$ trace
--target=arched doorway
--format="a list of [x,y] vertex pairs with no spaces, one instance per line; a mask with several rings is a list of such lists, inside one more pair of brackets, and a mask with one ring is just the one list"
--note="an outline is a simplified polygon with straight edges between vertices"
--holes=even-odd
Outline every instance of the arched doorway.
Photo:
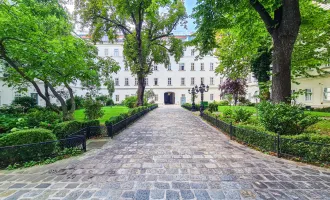
[[164,104],[175,104],[175,93],[173,92],[165,92],[164,95]]

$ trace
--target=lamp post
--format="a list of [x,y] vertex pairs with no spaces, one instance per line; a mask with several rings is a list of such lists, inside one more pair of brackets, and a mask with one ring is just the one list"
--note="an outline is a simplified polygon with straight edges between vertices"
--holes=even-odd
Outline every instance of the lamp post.
[[200,115],[201,117],[204,110],[204,106],[203,102],[204,98],[204,92],[208,92],[209,90],[209,86],[207,85],[206,87],[202,82],[199,88],[198,87],[196,84],[195,88],[195,92],[196,90],[198,94],[199,91],[201,94],[201,100],[200,111]]
[[199,92],[197,91],[196,91],[194,87],[190,90],[189,88],[188,93],[192,95],[192,107],[191,111],[196,111],[195,100],[195,95]]

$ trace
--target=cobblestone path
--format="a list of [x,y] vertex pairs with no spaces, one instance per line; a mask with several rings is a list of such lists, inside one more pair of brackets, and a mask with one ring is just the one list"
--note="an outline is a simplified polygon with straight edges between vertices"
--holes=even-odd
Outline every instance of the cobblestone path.
[[297,199],[318,199],[323,200],[330,199],[330,171],[325,169],[310,166],[268,156],[231,141],[224,135],[184,109],[174,106],[158,108],[122,132],[109,142],[101,149],[89,152],[81,157],[65,160],[49,165],[22,170],[8,171],[0,171],[0,199],[31,199],[35,200],[54,199],[201,199]]

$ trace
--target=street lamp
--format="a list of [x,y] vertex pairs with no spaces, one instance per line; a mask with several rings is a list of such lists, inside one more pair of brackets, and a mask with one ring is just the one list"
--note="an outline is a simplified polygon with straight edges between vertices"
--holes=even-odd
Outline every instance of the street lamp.
[[200,86],[199,89],[197,85],[195,86],[195,90],[198,94],[199,91],[201,94],[201,100],[200,111],[200,115],[201,117],[204,110],[204,103],[203,105],[204,95],[203,96],[204,92],[208,92],[209,90],[209,86],[207,85],[206,87],[202,82]]
[[194,87],[190,90],[189,88],[188,93],[191,94],[192,94],[192,107],[191,111],[196,111],[195,100],[195,95],[199,92],[197,91],[196,91]]

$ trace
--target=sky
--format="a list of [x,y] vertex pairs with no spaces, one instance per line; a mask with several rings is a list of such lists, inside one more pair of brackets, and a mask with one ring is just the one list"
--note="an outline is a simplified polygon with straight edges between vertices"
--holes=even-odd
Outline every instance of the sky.
[[[187,30],[182,27],[177,27],[177,29],[173,32],[194,32],[195,30],[195,24],[193,24],[194,20],[189,18],[188,19]],[[188,16],[192,14],[192,11],[196,4],[196,1],[198,0],[185,0],[185,5]]]

